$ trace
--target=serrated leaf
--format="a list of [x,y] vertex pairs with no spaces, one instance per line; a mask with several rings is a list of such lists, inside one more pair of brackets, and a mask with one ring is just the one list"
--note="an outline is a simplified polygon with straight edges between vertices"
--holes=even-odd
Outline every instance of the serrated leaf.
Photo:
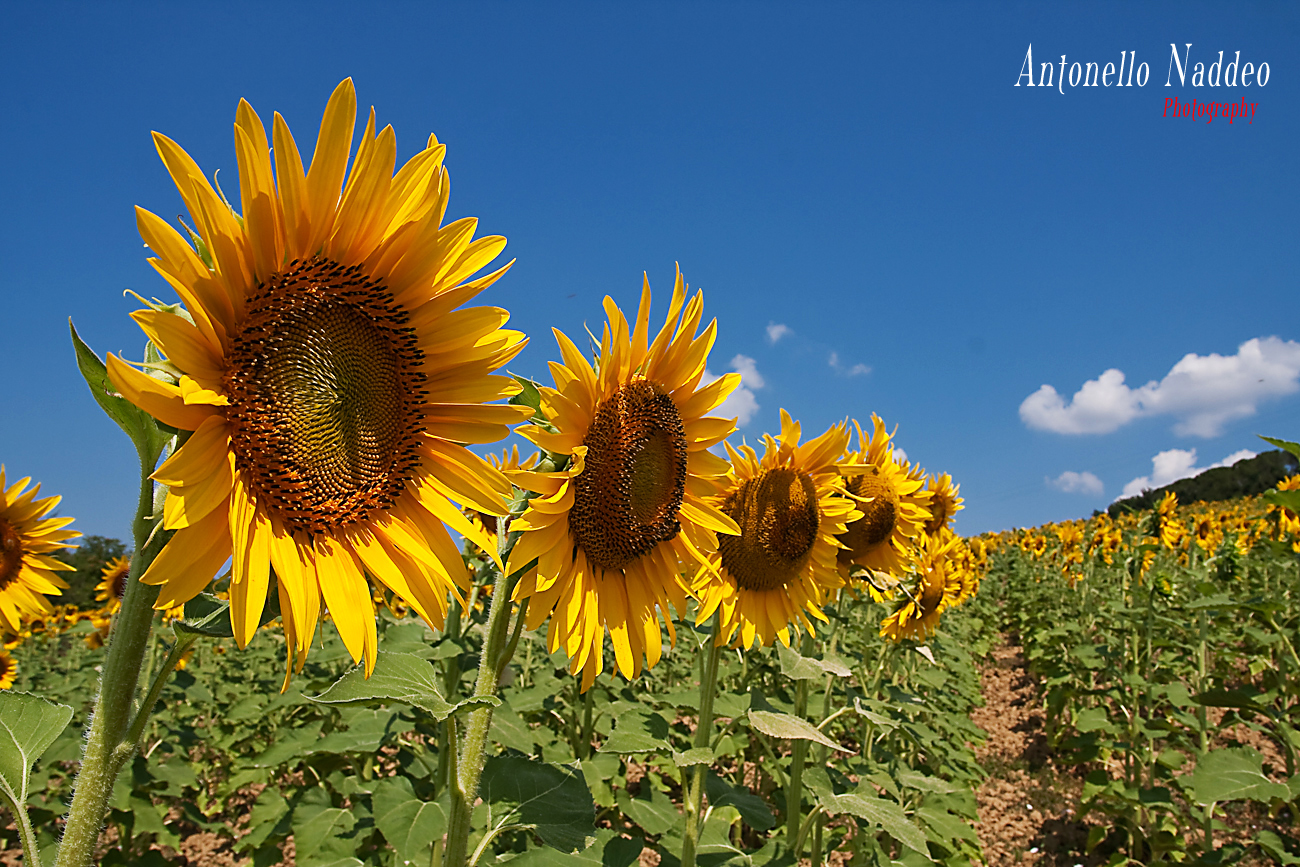
[[78,368],[98,405],[129,437],[142,455],[152,457],[155,462],[170,434],[159,429],[154,418],[119,395],[108,377],[106,365],[80,337],[70,319],[69,326]]
[[356,818],[351,810],[333,807],[330,796],[323,788],[317,787],[307,791],[293,811],[292,826],[296,847],[296,863],[302,867],[326,867],[333,862],[348,858],[353,844],[345,836],[356,826]]
[[422,865],[429,861],[434,841],[439,840],[446,831],[449,812],[449,789],[444,789],[444,796],[433,802],[424,802],[417,797],[410,780],[402,775],[380,780],[371,796],[375,824],[397,853],[400,859]]
[[[510,821],[530,825],[545,843],[563,852],[572,852],[586,848],[588,838],[595,836],[595,806],[581,771],[571,767],[541,762],[519,756],[496,756],[488,759],[480,782],[479,796],[492,805],[494,814],[503,809],[512,813]],[[501,820],[494,815],[493,824]]]
[[847,677],[851,675],[851,670],[839,660],[831,658],[819,660],[803,656],[794,650],[778,643],[777,650],[779,663],[782,674],[794,680],[823,679],[828,673],[838,677]]
[[1196,803],[1202,805],[1237,800],[1253,800],[1268,803],[1271,798],[1289,799],[1290,791],[1287,786],[1271,782],[1262,772],[1262,756],[1252,748],[1213,750],[1199,758],[1190,780]]
[[1259,435],[1261,439],[1300,458],[1300,443]]
[[680,768],[703,764],[707,765],[712,763],[714,759],[713,750],[708,747],[696,747],[683,752],[672,751],[672,757],[675,765]]
[[587,865],[605,867],[629,867],[636,862],[645,846],[644,839],[623,837],[608,829],[600,829],[595,832],[594,843],[579,853],[563,853],[548,847],[533,848],[512,859],[509,863],[518,867],[568,867],[572,865]]
[[391,701],[407,704],[423,709],[438,721],[442,721],[457,711],[486,704],[494,707],[500,704],[500,699],[493,697],[478,697],[452,705],[442,698],[437,684],[437,672],[427,660],[411,654],[380,651],[371,676],[366,679],[363,666],[358,666],[346,673],[319,696],[304,696],[316,703],[330,705],[368,704]]
[[884,831],[908,848],[930,860],[929,852],[925,835],[920,828],[909,819],[899,804],[877,797],[855,793],[834,796],[823,804],[831,813],[847,813],[881,827]]
[[763,733],[773,737],[792,739],[810,740],[847,753],[853,752],[828,737],[810,723],[789,714],[750,709],[747,713],[749,721],[754,728]]
[[31,694],[0,691],[0,788],[13,811],[25,804],[28,794],[29,775],[35,762],[64,730],[72,718],[73,709]]
[[617,719],[615,729],[600,747],[600,752],[609,753],[634,753],[671,752],[671,745],[668,740],[669,732],[669,722],[659,713],[647,711],[636,711],[620,715]]
[[681,818],[681,814],[668,796],[660,791],[646,779],[642,782],[640,795],[632,797],[624,789],[618,792],[617,803],[623,814],[633,821],[649,835],[658,836],[677,826]]

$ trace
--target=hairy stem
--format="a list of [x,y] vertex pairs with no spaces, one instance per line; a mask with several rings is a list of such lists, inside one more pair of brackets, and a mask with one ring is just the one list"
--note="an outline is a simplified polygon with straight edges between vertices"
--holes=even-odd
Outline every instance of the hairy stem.
[[[709,748],[711,744],[713,724],[713,701],[716,690],[721,648],[719,642],[721,613],[714,614],[700,689],[699,716],[694,741],[695,748]],[[709,763],[701,763],[691,766],[685,801],[685,829],[681,862],[682,867],[695,867],[697,846],[702,823],[702,808],[706,773]]]

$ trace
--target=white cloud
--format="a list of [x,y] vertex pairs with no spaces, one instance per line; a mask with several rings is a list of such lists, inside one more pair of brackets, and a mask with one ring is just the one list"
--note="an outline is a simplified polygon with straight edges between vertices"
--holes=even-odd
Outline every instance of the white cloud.
[[774,345],[782,338],[792,333],[792,329],[786,325],[780,323],[770,322],[766,327],[767,336],[769,343]]
[[[762,389],[765,385],[765,380],[757,370],[755,359],[738,353],[730,362],[733,371],[741,374],[741,383],[711,415],[726,418],[736,417],[738,427],[745,427],[761,407],[754,394],[755,389]],[[720,378],[706,369],[703,380],[706,384]]]
[[1045,482],[1051,487],[1067,493],[1081,493],[1096,496],[1102,494],[1104,487],[1100,479],[1094,473],[1087,471],[1082,472],[1066,471],[1055,479],[1045,478]]
[[895,447],[892,452],[893,459],[897,464],[902,465],[907,462],[907,453],[901,448]]
[[1231,466],[1241,460],[1255,457],[1256,453],[1247,449],[1243,449],[1233,453],[1221,460],[1206,467],[1196,467],[1197,455],[1195,448],[1189,450],[1173,449],[1160,452],[1152,458],[1153,470],[1152,475],[1137,477],[1125,485],[1119,498],[1134,496],[1145,490],[1162,487],[1178,480],[1192,477],[1213,468]]
[[860,363],[855,364],[850,367],[846,367],[841,361],[837,352],[833,351],[829,353],[828,361],[828,365],[839,374],[851,377],[859,376],[869,374],[872,369],[870,366]]
[[1300,342],[1271,337],[1251,339],[1240,345],[1237,352],[1230,356],[1186,354],[1161,381],[1152,381],[1136,389],[1126,386],[1124,373],[1117,369],[1107,369],[1098,379],[1088,381],[1067,401],[1053,386],[1045,384],[1023,401],[1018,411],[1023,422],[1032,428],[1067,434],[1109,433],[1140,417],[1167,415],[1175,417],[1174,433],[1210,438],[1220,435],[1226,422],[1254,415],[1258,404],[1268,399],[1288,395],[1300,390]]

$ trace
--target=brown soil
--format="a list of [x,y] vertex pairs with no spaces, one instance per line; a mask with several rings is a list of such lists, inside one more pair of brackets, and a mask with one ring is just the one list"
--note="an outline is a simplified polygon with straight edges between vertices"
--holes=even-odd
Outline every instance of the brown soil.
[[1029,672],[1020,645],[1005,636],[1001,646],[994,650],[981,673],[984,706],[972,711],[972,720],[989,734],[986,742],[977,749],[977,758],[990,775],[976,792],[980,817],[975,826],[989,867],[1018,864],[1075,865],[1088,863],[1074,854],[1083,850],[1089,829],[1077,819],[1081,781],[1052,762],[1043,728],[1045,716],[1040,706],[1037,683]]

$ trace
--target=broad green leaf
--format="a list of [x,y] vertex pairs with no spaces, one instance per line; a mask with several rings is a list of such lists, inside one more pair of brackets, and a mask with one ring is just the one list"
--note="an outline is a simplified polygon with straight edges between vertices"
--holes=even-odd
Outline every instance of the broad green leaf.
[[637,861],[645,845],[644,839],[618,836],[613,830],[600,829],[595,832],[594,843],[579,853],[563,853],[548,847],[532,848],[508,862],[517,867],[567,867],[571,865],[587,865],[605,867],[629,867]]
[[935,832],[942,841],[951,841],[962,839],[978,845],[978,837],[975,831],[965,819],[935,805],[924,804],[916,811],[916,816]]
[[490,732],[491,739],[500,745],[528,755],[535,754],[537,737],[525,721],[515,712],[510,703],[504,701],[493,713]]
[[567,853],[585,848],[594,833],[595,806],[581,771],[575,768],[541,762],[519,756],[496,756],[488,759],[480,782],[479,795],[493,807],[492,824],[502,821],[497,814],[504,810],[510,812],[510,822],[531,825],[539,837],[550,846]]
[[668,796],[656,789],[647,777],[641,781],[641,790],[637,797],[632,797],[624,790],[619,790],[617,798],[621,811],[649,835],[658,836],[677,826],[681,819],[681,814]]
[[1236,748],[1212,751],[1199,758],[1190,780],[1196,803],[1202,805],[1237,800],[1254,800],[1266,803],[1272,798],[1289,799],[1290,791],[1287,786],[1271,782],[1262,772],[1262,756],[1252,748]]
[[777,651],[781,673],[794,680],[823,679],[828,673],[841,678],[851,676],[851,670],[840,661],[832,658],[821,660],[805,657],[793,649],[777,643]]
[[700,764],[710,765],[714,760],[714,755],[712,749],[708,747],[698,747],[682,752],[672,751],[673,760],[677,767],[682,768]]
[[1300,513],[1300,490],[1284,490],[1282,491],[1267,491],[1263,496],[1267,501],[1274,504],[1290,510],[1296,513]]
[[78,368],[100,408],[128,435],[141,455],[157,460],[170,434],[161,430],[151,416],[122,397],[108,378],[106,365],[80,337],[70,319],[69,326]]
[[901,770],[895,775],[895,779],[904,787],[917,790],[942,794],[946,794],[966,790],[963,787],[936,777],[924,774],[911,770]]
[[600,747],[600,752],[613,753],[630,753],[671,752],[671,745],[668,740],[669,726],[667,719],[657,712],[645,711],[635,711],[621,715],[617,719],[615,729]]
[[33,764],[65,729],[73,714],[73,709],[31,694],[0,691],[0,792],[10,804],[10,809],[16,810],[26,803],[28,793],[28,778]]
[[730,806],[735,808],[745,823],[757,831],[766,831],[776,826],[775,818],[765,801],[745,788],[733,786],[710,771],[706,777],[706,792],[709,804],[714,807]]
[[257,849],[273,834],[288,834],[290,830],[289,822],[282,821],[289,815],[289,804],[274,786],[267,786],[258,797],[252,808],[249,821],[249,833],[237,842],[236,852],[247,852]]
[[320,695],[307,697],[311,701],[328,705],[370,704],[380,702],[399,702],[421,708],[440,722],[461,709],[487,704],[495,707],[500,704],[500,699],[493,697],[481,697],[454,704],[449,703],[441,696],[437,681],[437,672],[427,660],[411,654],[380,651],[371,676],[366,679],[363,666],[358,666],[346,673]]
[[356,826],[356,819],[351,810],[333,807],[330,795],[322,788],[316,787],[306,792],[293,811],[292,826],[296,847],[296,862],[299,867],[327,867],[337,861],[348,859],[352,850],[352,842],[345,836]]
[[925,835],[907,816],[900,805],[895,802],[865,794],[851,793],[833,797],[822,804],[832,813],[847,813],[878,826],[905,846],[929,859],[929,852]]
[[424,802],[417,797],[410,780],[402,776],[384,778],[376,786],[371,798],[376,826],[396,851],[400,859],[417,864],[429,863],[433,843],[446,832],[449,809],[449,789],[443,791],[445,796],[434,802]]
[[852,752],[828,737],[809,723],[790,714],[754,710],[748,710],[748,719],[755,729],[770,736],[780,738],[810,740],[843,752]]
[[312,745],[312,752],[344,754],[349,753],[375,753],[383,742],[392,736],[412,728],[412,724],[400,718],[396,711],[362,708],[350,708],[343,714],[343,721],[347,727],[330,733]]
[[1198,704],[1213,707],[1224,707],[1260,711],[1266,706],[1267,702],[1263,694],[1253,690],[1239,689],[1226,690],[1222,689],[1214,689],[1193,696],[1192,700]]
[[1288,452],[1300,459],[1300,443],[1260,435],[1260,438],[1273,445]]
[[1112,728],[1105,708],[1098,707],[1080,709],[1076,716],[1075,726],[1079,732],[1107,731]]
[[548,421],[541,409],[541,395],[537,383],[518,375],[509,374],[521,386],[522,392],[509,398],[508,403],[520,406],[526,406],[534,409],[534,415],[529,419],[545,425]]
[[1300,857],[1291,854],[1287,849],[1284,841],[1278,834],[1270,830],[1264,829],[1257,834],[1255,841],[1259,846],[1279,863],[1287,867],[1293,867],[1293,865],[1300,865]]
[[[231,622],[229,602],[221,600],[208,593],[202,593],[185,603],[185,619],[173,621],[172,627],[177,636],[194,635],[209,637],[233,637],[233,627]],[[258,623],[261,626],[280,616],[278,594],[271,594],[266,601]]]

